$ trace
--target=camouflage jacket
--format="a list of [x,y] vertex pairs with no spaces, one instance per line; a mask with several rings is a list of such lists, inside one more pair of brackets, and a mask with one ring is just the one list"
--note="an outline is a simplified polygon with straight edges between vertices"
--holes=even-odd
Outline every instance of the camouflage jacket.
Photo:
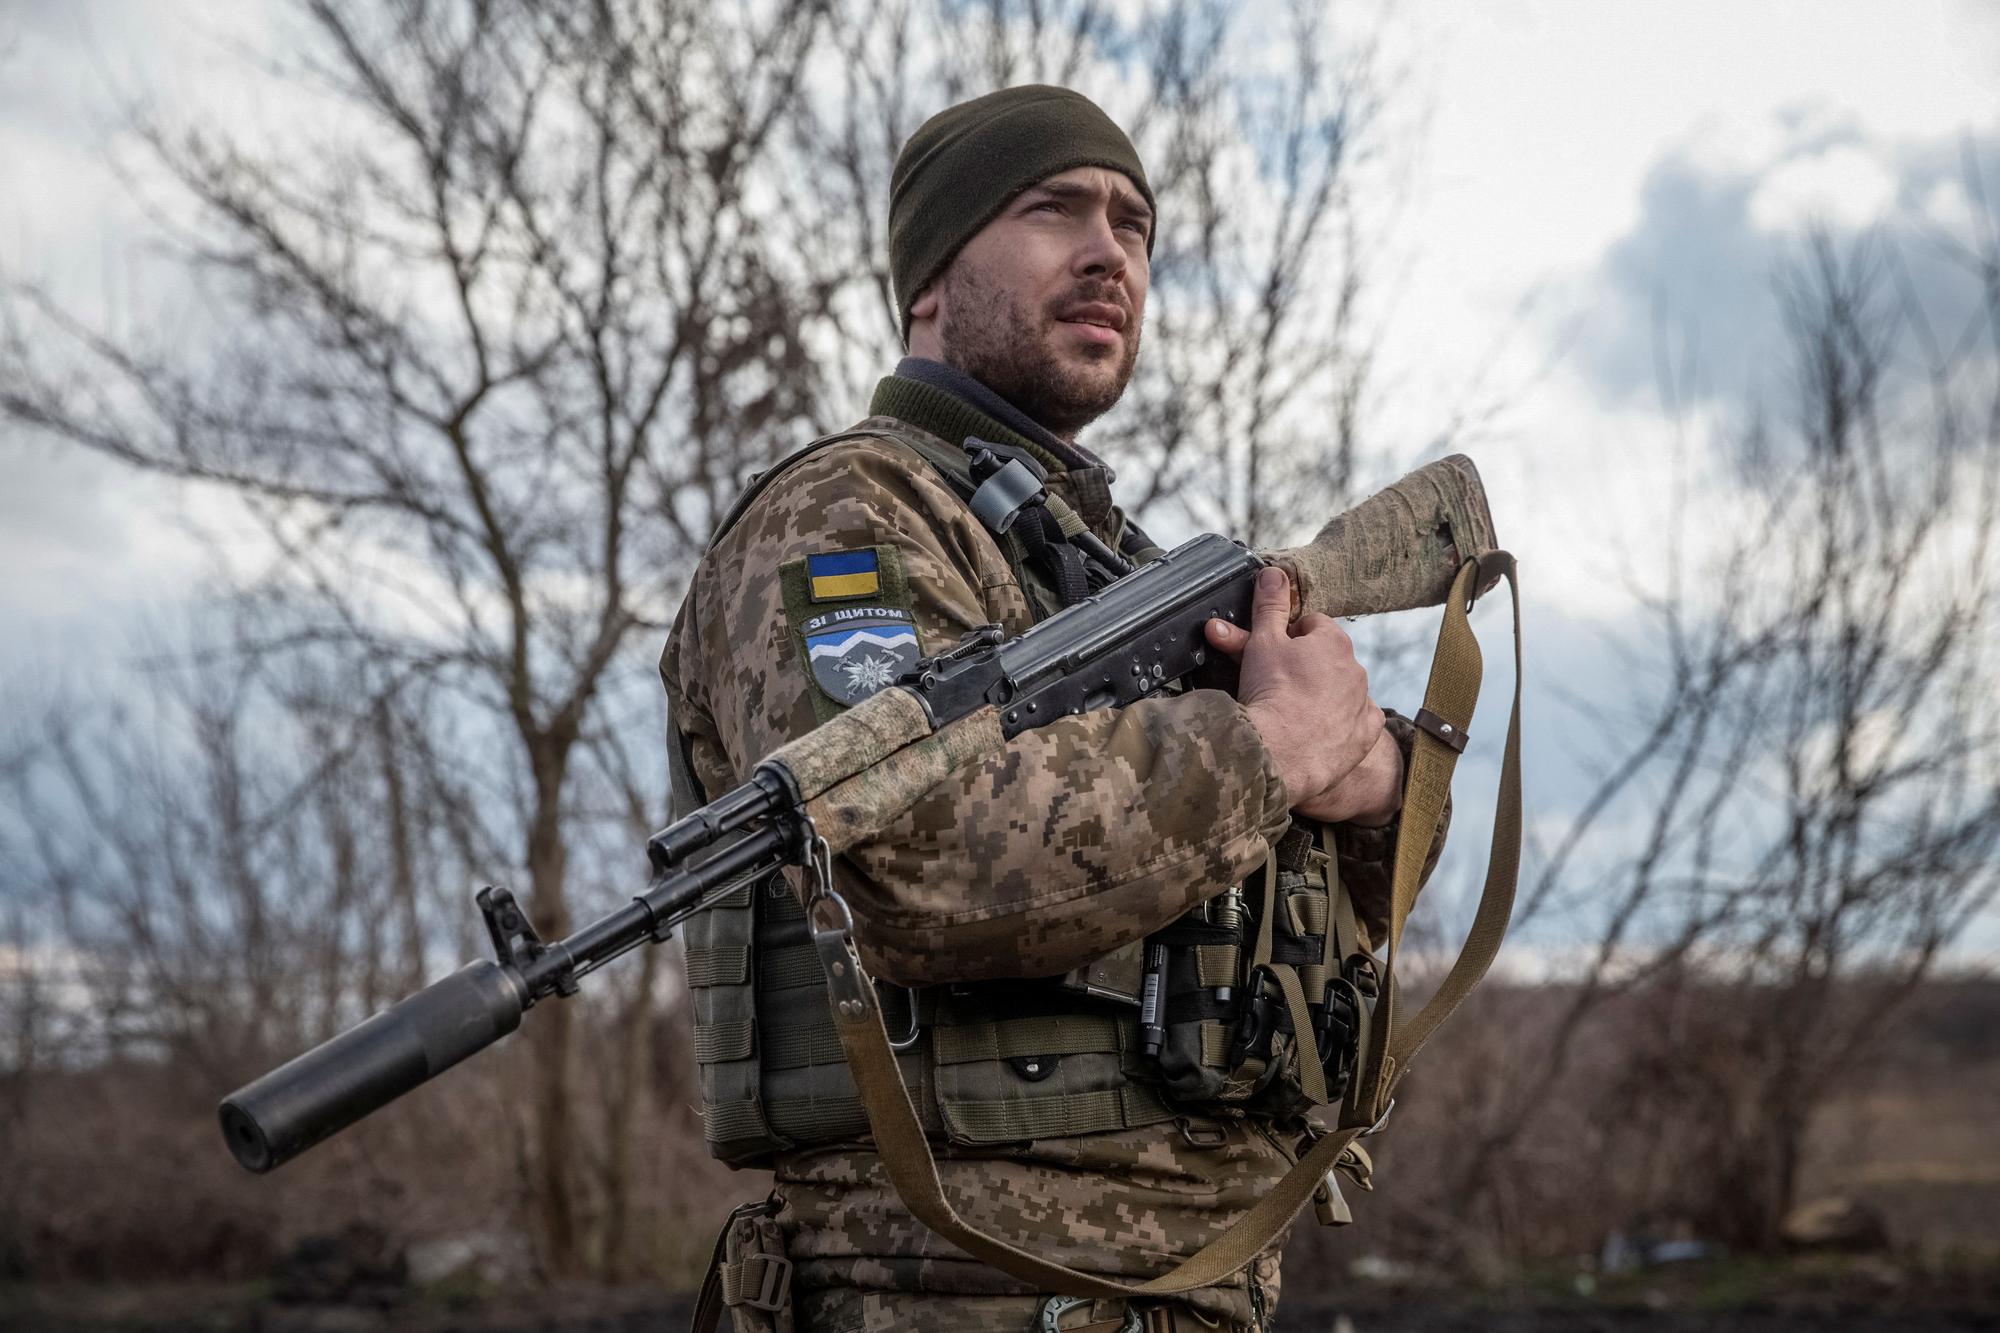
[[[1236,701],[1218,690],[1197,690],[1070,717],[1016,736],[998,753],[932,792],[878,840],[849,850],[836,867],[837,886],[853,910],[862,959],[878,977],[908,985],[1056,975],[1161,928],[1259,867],[1290,821],[1288,795],[1259,736]],[[904,601],[925,654],[989,622],[1019,634],[1037,615],[1017,569],[946,481],[895,444],[863,438],[830,446],[782,470],[703,558],[660,663],[674,724],[690,738],[693,772],[710,795],[740,784],[763,756],[818,724],[829,702],[799,650],[782,570],[811,556],[870,550],[883,556],[885,591]],[[1049,1248],[1073,1265],[1137,1279],[1192,1251],[1246,1210],[1291,1162],[1294,1145],[1269,1127],[1235,1121],[1220,1144],[1195,1142],[1174,1125],[940,1155],[940,1169],[969,1216],[1019,1244]],[[937,1241],[902,1210],[865,1145],[799,1152],[777,1164],[799,1287],[1007,1293],[1021,1286]],[[1371,936],[1386,915],[1395,827],[1335,826],[1339,867]],[[1055,465],[1046,484],[1114,546],[1126,528],[1100,470]],[[965,418],[918,420],[892,377],[878,394],[870,425],[922,431],[955,448]],[[1247,1322],[1250,1306],[1242,1282],[1187,1300],[1208,1313]],[[1259,1263],[1274,1297],[1276,1262]],[[1391,719],[1407,754],[1409,724]]]

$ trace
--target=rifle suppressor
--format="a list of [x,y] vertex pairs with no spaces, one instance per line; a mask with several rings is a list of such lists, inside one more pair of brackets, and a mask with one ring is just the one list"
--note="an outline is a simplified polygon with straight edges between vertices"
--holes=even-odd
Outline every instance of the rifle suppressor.
[[474,961],[348,1031],[317,1046],[232,1094],[219,1106],[222,1129],[232,1153],[243,1166],[257,1173],[272,1169],[517,1029],[526,1006],[526,992],[515,970],[489,960]]

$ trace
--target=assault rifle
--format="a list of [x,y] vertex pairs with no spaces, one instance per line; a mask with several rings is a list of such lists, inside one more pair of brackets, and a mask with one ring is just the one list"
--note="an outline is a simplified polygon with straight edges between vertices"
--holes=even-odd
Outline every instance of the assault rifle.
[[[647,844],[651,883],[628,903],[559,940],[543,941],[509,892],[489,886],[476,895],[496,957],[473,962],[229,1095],[219,1109],[229,1149],[248,1170],[267,1172],[513,1032],[533,1005],[576,994],[585,976],[632,949],[666,940],[676,924],[745,881],[782,865],[803,865],[813,879],[809,918],[843,1044],[893,1180],[917,1214],[959,1245],[1056,1290],[1102,1295],[1124,1290],[955,1227],[949,1205],[928,1192],[913,1164],[931,1160],[896,1076],[873,987],[858,961],[848,909],[832,885],[832,857],[878,834],[936,784],[1024,731],[1085,710],[1127,705],[1199,670],[1208,656],[1202,627],[1212,617],[1247,626],[1255,576],[1268,562],[1285,566],[1293,581],[1295,612],[1357,615],[1445,603],[1446,619],[1409,780],[1404,825],[1422,859],[1478,692],[1477,647],[1463,621],[1473,597],[1513,570],[1511,558],[1496,550],[1483,489],[1469,460],[1454,456],[1421,469],[1328,524],[1308,546],[1261,555],[1219,535],[1200,535],[1010,640],[990,625],[765,759],[744,784],[652,835]],[[1509,806],[1505,781],[1493,863],[1503,869],[1509,904],[1518,849],[1518,783],[1513,783],[1513,852],[1501,846]],[[1364,1090],[1371,1103],[1394,1082],[1377,1077]],[[1373,1105],[1358,1108],[1359,1131],[1384,1111]],[[1488,947],[1469,969],[1466,989],[1491,959]],[[1513,773],[1518,746],[1510,728],[1506,770]],[[1495,945],[1507,905],[1487,931]],[[1425,1012],[1411,1026],[1427,1037]]]

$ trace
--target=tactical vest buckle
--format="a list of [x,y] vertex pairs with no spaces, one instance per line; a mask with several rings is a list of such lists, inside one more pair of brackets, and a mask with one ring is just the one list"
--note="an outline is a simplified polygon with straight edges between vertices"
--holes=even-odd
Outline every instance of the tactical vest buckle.
[[[737,1301],[731,1303],[725,1293],[725,1304],[741,1304],[769,1312],[779,1312],[785,1308],[792,1274],[792,1263],[788,1258],[763,1252],[745,1254],[740,1262],[745,1275],[754,1263],[762,1263],[758,1271],[757,1295],[750,1295],[744,1290]],[[748,1287],[747,1276],[738,1276],[743,1287]]]
[[875,985],[879,1005],[883,1010],[886,1018],[890,1008],[884,1001],[889,991],[901,992],[906,1010],[907,1023],[902,1034],[889,1031],[889,1044],[893,1050],[900,1052],[913,1048],[919,1040],[921,1032],[918,989],[914,987],[894,985],[876,980]]
[[1319,1008],[1314,1036],[1317,1055],[1323,1068],[1329,1100],[1337,1101],[1344,1095],[1359,1051],[1362,997],[1353,982],[1338,976],[1329,982],[1324,1003]]
[[[997,536],[1006,534],[1022,512],[1045,502],[1047,493],[1042,481],[1019,459],[1011,459],[995,470],[978,485],[970,500],[970,507],[983,525]],[[981,460],[979,455],[974,455],[974,466],[977,473]]]
[[1281,1010],[1280,1001],[1282,993],[1267,965],[1258,963],[1252,970],[1248,980],[1249,996],[1237,1025],[1228,1054],[1230,1067],[1240,1066],[1252,1056],[1268,1053]]

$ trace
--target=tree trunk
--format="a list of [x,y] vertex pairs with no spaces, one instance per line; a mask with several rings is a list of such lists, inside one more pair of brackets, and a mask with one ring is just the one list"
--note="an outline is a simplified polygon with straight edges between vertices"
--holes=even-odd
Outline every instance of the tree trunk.
[[421,919],[418,902],[418,881],[411,835],[411,815],[404,787],[403,765],[389,705],[385,702],[377,705],[374,718],[379,757],[384,777],[391,859],[391,898],[397,910],[402,938],[402,989],[405,994],[421,986],[425,970]]
[[659,968],[659,948],[641,950],[642,964],[635,991],[621,1016],[618,1038],[619,1055],[615,1096],[606,1114],[606,1150],[603,1157],[604,1228],[603,1247],[607,1280],[627,1282],[640,1275],[644,1255],[632,1236],[631,1204],[636,1138],[651,1082],[651,1057],[654,1011],[651,996]]
[[[552,1278],[579,1276],[583,1267],[572,1166],[573,1106],[569,1074],[573,1029],[573,1006],[566,1000],[540,1005],[531,1024],[536,1141],[535,1209],[545,1267]],[[536,756],[536,805],[528,839],[528,868],[531,886],[530,917],[543,939],[552,940],[569,933],[570,917],[565,894],[566,847],[559,819],[565,757]]]

